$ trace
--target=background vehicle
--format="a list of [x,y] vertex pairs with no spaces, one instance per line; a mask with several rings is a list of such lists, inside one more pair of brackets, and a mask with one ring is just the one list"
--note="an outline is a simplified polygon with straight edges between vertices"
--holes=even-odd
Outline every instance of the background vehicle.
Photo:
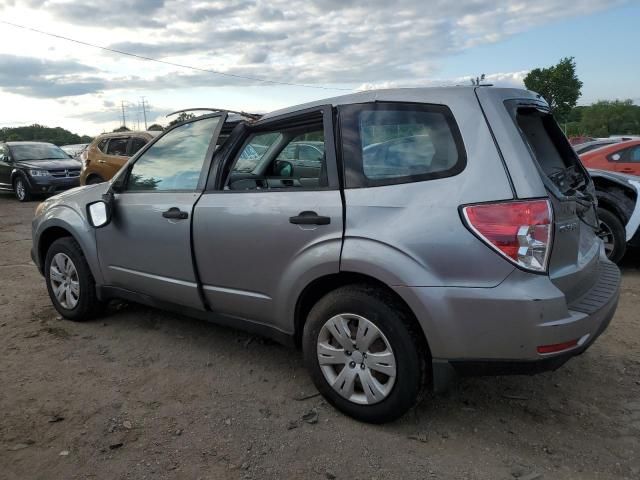
[[585,166],[589,168],[612,171],[627,174],[636,175],[640,175],[640,140],[631,140],[614,144],[610,146],[597,149],[580,155],[580,159]]
[[104,134],[97,137],[80,156],[82,163],[82,170],[80,180],[82,185],[99,183],[111,179],[127,161],[131,157],[147,143],[162,132],[154,131],[144,132],[123,132]]
[[598,203],[598,216],[600,228],[599,235],[603,240],[607,256],[614,262],[618,262],[623,258],[628,245],[634,247],[640,247],[640,202],[638,202],[638,195],[640,191],[640,177],[602,170],[589,169],[589,173],[594,181]]
[[[604,256],[595,213],[593,183],[539,95],[522,90],[479,87],[368,91],[290,108],[228,126],[226,112],[202,116],[172,127],[126,164],[112,182],[50,199],[39,208],[33,223],[33,258],[45,277],[53,305],[66,319],[83,320],[96,314],[101,302],[121,297],[260,333],[302,347],[305,362],[315,385],[331,404],[353,417],[370,422],[392,421],[414,405],[424,382],[440,391],[458,374],[533,373],[558,367],[593,344],[616,311],[620,271]],[[282,152],[311,140],[323,144],[319,167],[298,166]]]
[[56,193],[79,185],[80,163],[72,158],[58,147],[50,143],[38,142],[8,142],[0,144],[0,190],[13,191],[19,201],[28,201],[34,195]]
[[613,138],[607,138],[605,139],[598,139],[575,145],[573,147],[576,153],[580,155],[596,149],[615,144],[624,141],[623,139]]
[[60,148],[73,158],[78,158],[81,154],[89,145],[90,144],[72,144],[70,145],[64,145],[60,147]]

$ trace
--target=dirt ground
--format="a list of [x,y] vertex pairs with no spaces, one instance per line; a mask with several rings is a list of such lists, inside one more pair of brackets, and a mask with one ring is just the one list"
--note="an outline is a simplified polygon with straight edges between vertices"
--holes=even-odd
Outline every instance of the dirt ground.
[[37,202],[20,204],[8,195],[0,195],[0,479],[166,479],[268,479],[272,478],[353,479],[601,479],[640,479],[640,253],[632,253],[625,259],[620,307],[610,327],[592,348],[557,371],[532,377],[466,378],[445,395],[427,397],[415,410],[393,424],[375,426],[359,423],[338,413],[318,396],[303,367],[300,353],[247,334],[140,306],[124,306],[89,324],[61,320],[49,302],[44,281],[28,257],[31,244],[30,222]]

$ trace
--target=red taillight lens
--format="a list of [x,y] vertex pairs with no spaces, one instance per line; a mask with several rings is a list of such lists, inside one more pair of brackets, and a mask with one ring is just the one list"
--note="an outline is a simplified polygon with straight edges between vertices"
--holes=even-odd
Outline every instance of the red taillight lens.
[[578,345],[578,339],[558,344],[539,346],[537,348],[538,353],[543,354],[554,353],[563,351],[574,347]]
[[517,265],[523,268],[539,272],[545,272],[547,268],[548,257],[551,249],[552,215],[551,207],[548,200],[533,200],[529,201],[514,201],[464,206],[463,213],[468,227],[490,246]]

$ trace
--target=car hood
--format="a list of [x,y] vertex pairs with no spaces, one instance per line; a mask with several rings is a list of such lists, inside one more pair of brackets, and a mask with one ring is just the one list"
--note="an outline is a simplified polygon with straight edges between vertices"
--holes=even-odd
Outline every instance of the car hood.
[[42,160],[22,160],[15,163],[16,166],[22,168],[26,168],[46,170],[67,169],[78,169],[81,167],[81,163],[77,160],[69,158],[70,159]]

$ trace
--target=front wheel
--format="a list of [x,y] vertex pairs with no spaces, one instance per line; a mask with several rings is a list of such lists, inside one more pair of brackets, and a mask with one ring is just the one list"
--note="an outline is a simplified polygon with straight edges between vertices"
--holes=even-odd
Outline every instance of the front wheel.
[[53,242],[46,255],[45,262],[45,279],[50,298],[57,311],[64,317],[71,320],[80,321],[89,319],[97,315],[103,306],[97,299],[94,279],[81,249],[74,239],[70,237],[64,237]]
[[418,340],[420,336],[408,315],[392,296],[381,290],[363,285],[342,287],[328,294],[312,308],[303,331],[303,348],[306,365],[317,388],[330,403],[343,412],[359,420],[374,423],[381,423],[391,421],[401,416],[415,404],[422,389],[428,354]]
[[600,230],[597,235],[603,240],[606,254],[609,259],[616,263],[622,259],[626,251],[626,232],[623,224],[616,215],[603,208],[597,208]]
[[26,181],[22,176],[17,176],[14,182],[14,192],[17,199],[21,202],[25,202],[31,200],[31,194],[28,183]]

